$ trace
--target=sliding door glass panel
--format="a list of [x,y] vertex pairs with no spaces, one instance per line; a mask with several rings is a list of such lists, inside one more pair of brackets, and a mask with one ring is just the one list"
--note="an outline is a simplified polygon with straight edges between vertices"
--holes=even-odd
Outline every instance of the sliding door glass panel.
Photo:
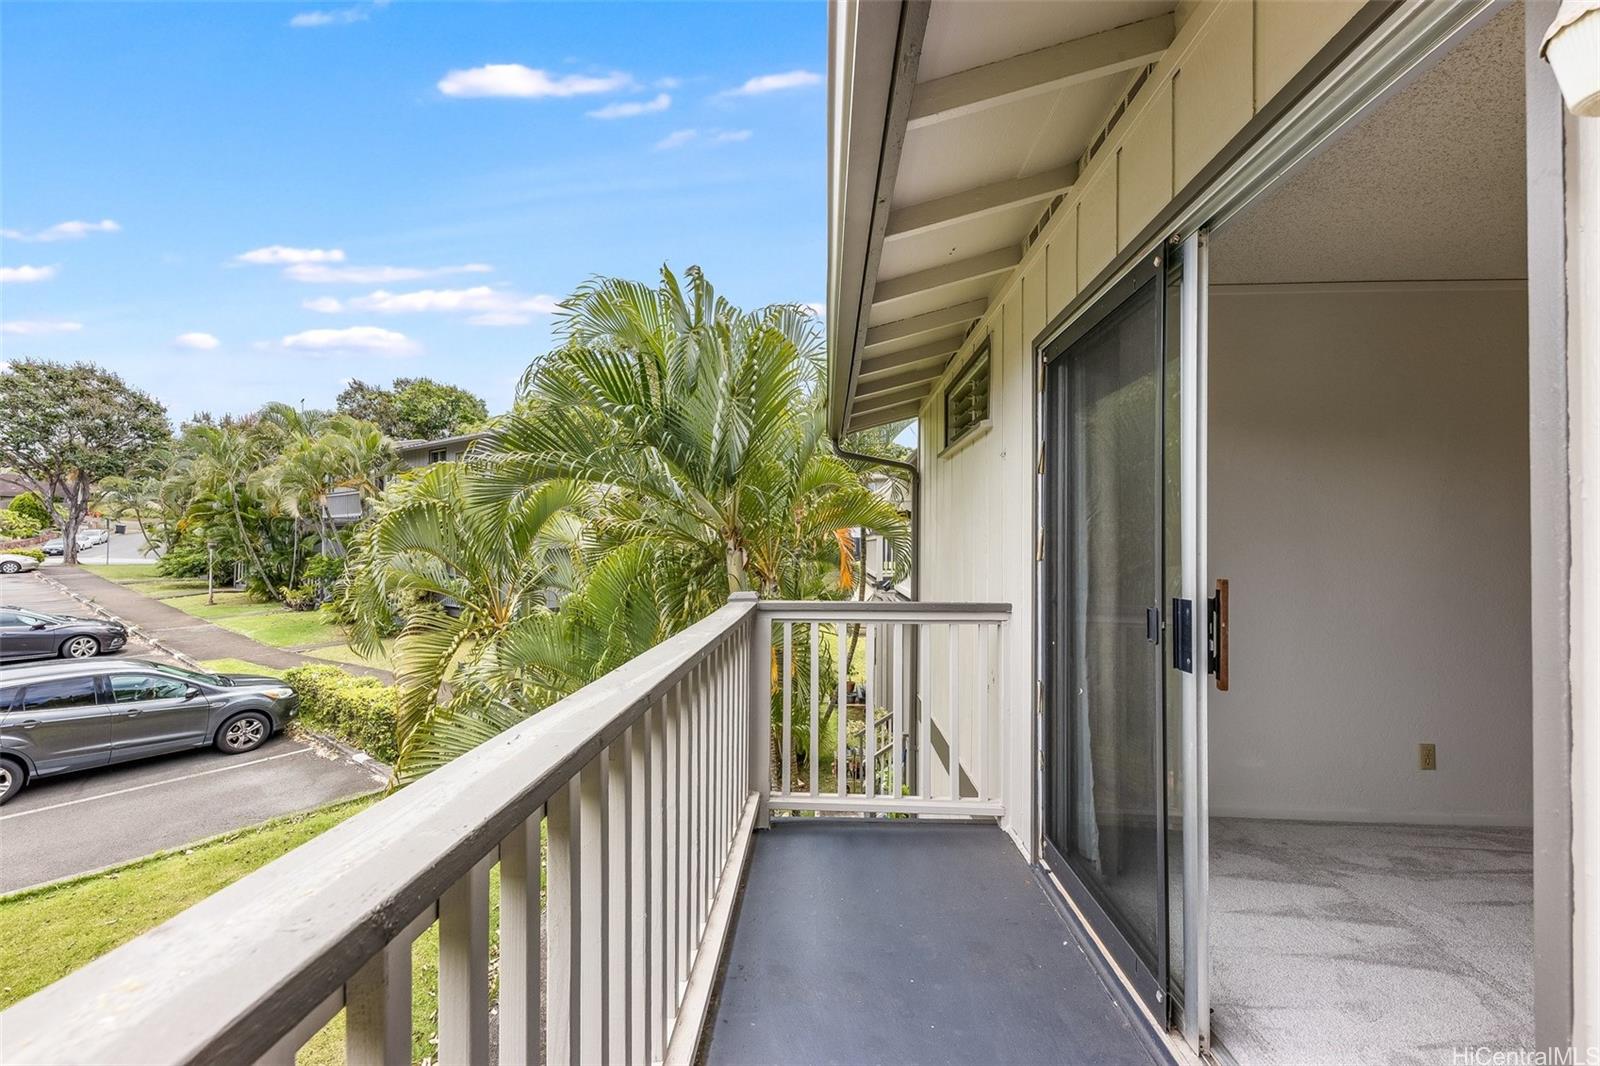
[[1053,655],[1050,841],[1152,971],[1158,969],[1166,938],[1161,848],[1164,816],[1162,671],[1158,621],[1148,615],[1161,596],[1161,316],[1165,294],[1160,276],[1154,276],[1052,364],[1053,463],[1052,514],[1058,532],[1052,591],[1058,623],[1052,627]]

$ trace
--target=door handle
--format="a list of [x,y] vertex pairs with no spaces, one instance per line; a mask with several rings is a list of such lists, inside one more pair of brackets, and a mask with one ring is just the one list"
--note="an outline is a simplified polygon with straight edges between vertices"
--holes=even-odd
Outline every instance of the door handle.
[[1208,672],[1216,676],[1216,686],[1219,691],[1229,691],[1229,580],[1217,578],[1215,593],[1208,601],[1207,637],[1208,649]]
[[143,711],[136,709],[125,712],[126,717],[130,718],[139,716]]
[[30,719],[22,722],[21,724],[23,729],[32,729],[41,723],[36,719]]

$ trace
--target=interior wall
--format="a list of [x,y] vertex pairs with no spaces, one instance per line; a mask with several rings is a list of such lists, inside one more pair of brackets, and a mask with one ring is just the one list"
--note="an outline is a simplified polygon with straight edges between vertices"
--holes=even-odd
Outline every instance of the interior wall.
[[[1531,773],[1526,289],[1515,283],[1366,283],[1213,288],[1209,346],[1210,457],[1209,556],[1213,576],[1230,579],[1230,691],[1210,696],[1211,807],[1217,816],[1530,825]],[[1421,742],[1437,744],[1437,770],[1418,769]]]

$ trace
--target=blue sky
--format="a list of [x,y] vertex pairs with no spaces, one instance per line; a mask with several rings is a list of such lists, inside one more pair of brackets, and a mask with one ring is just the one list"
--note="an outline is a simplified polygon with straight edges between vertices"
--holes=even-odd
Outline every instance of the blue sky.
[[344,379],[423,374],[465,386],[503,410],[526,363],[549,346],[550,304],[594,273],[652,279],[661,264],[702,266],[722,293],[743,305],[822,300],[825,274],[825,6],[820,3],[392,3],[0,4],[0,353],[17,357],[99,361],[164,401],[176,422],[197,411],[244,412],[272,399],[329,407]]

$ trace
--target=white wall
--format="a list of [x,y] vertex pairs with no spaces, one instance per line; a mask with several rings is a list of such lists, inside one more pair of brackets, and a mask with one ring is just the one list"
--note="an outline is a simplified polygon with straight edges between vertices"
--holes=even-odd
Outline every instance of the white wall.
[[[1403,284],[1214,289],[1210,341],[1210,558],[1212,575],[1231,580],[1231,692],[1212,694],[1210,703],[1211,803],[1214,814],[1298,818],[1531,825],[1531,772],[1526,291],[1500,284],[1424,288]],[[1437,743],[1438,770],[1418,770],[1418,743]]]

